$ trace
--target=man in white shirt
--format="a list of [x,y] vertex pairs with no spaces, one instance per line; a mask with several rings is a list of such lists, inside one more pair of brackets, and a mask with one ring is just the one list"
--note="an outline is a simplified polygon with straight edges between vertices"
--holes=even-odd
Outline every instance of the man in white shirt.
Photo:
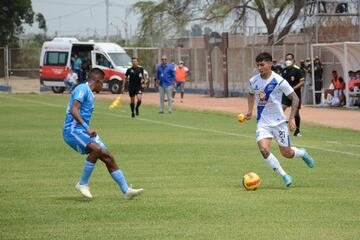
[[[263,52],[256,57],[256,62],[259,73],[250,79],[248,102],[248,111],[245,116],[249,120],[252,116],[255,102],[257,106],[257,121],[256,140],[260,151],[267,164],[282,177],[285,184],[288,188],[292,183],[292,177],[286,173],[280,165],[279,161],[270,151],[272,138],[275,138],[280,150],[282,156],[288,158],[300,157],[304,160],[308,167],[312,168],[314,165],[314,161],[306,151],[305,149],[299,149],[295,147],[291,147],[290,142],[289,127],[292,132],[295,128],[295,123],[294,118],[297,111],[299,100],[293,89],[286,80],[271,70],[272,64],[272,57],[269,53]],[[292,101],[290,117],[286,119],[282,106],[282,94],[284,94]]]
[[64,83],[68,91],[71,93],[71,92],[78,82],[78,77],[77,73],[73,72],[71,68],[70,68],[68,73],[66,79],[64,79]]

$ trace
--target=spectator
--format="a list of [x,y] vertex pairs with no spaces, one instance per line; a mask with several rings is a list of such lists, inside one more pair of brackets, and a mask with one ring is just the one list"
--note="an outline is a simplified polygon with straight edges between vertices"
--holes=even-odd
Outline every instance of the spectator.
[[332,73],[333,76],[331,84],[328,89],[325,93],[326,96],[325,105],[336,106],[341,106],[345,105],[346,101],[346,99],[344,93],[345,87],[345,83],[342,77],[339,77],[337,71],[333,70]]
[[336,7],[335,13],[347,13],[348,11],[348,4],[343,2],[344,3],[339,3]]
[[277,62],[276,58],[275,60],[274,58],[272,62],[273,64],[271,68],[271,70],[275,72],[276,73],[281,76],[282,74],[283,69],[281,65],[278,63]]
[[356,72],[350,71],[349,72],[349,77],[348,88],[351,92],[355,91],[356,92],[355,90],[358,90],[358,86],[360,85],[360,70]]
[[74,73],[70,67],[69,69],[69,73],[68,73],[66,78],[64,79],[64,83],[66,87],[69,92],[70,94],[78,82],[78,76],[75,72]]
[[301,59],[300,62],[300,68],[303,72],[304,75],[306,73],[306,69],[305,60]]
[[168,113],[172,113],[172,86],[176,79],[175,73],[173,65],[168,63],[167,60],[168,60],[166,55],[161,56],[161,62],[157,67],[157,69],[156,74],[159,88],[160,102],[160,109],[159,113],[161,114],[165,113],[164,112],[165,93],[167,95],[168,105]]
[[80,58],[79,58],[77,53],[74,54],[73,70],[78,76],[79,81],[82,81],[83,79],[81,68],[82,62]]
[[189,72],[189,69],[185,66],[183,61],[179,61],[179,65],[175,68],[176,80],[176,84],[173,91],[173,98],[174,100],[177,91],[180,91],[181,95],[181,102],[183,102],[184,94],[184,87],[187,76]]
[[[323,83],[322,74],[323,76],[323,66],[318,56],[316,56],[314,60],[314,68],[315,86],[315,91],[321,91]],[[315,94],[315,102],[316,104],[320,104],[321,102],[321,93],[319,92]]]

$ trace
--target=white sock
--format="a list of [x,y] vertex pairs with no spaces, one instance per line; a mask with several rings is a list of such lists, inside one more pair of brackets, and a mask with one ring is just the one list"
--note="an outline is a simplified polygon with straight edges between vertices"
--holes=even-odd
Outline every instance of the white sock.
[[280,164],[277,158],[271,153],[270,154],[266,160],[265,158],[265,162],[276,172],[282,176],[288,175],[286,173],[280,165]]
[[294,157],[303,157],[305,155],[305,151],[303,149],[299,149],[295,147],[291,147],[291,148],[294,152]]

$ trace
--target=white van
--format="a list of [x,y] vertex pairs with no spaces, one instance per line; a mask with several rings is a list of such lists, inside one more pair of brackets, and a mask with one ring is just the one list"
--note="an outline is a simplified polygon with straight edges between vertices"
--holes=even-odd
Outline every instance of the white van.
[[113,93],[120,93],[123,79],[125,79],[125,72],[131,65],[131,59],[122,47],[114,43],[100,43],[92,41],[86,42],[81,42],[74,38],[55,38],[51,41],[48,41],[43,44],[40,59],[40,84],[51,87],[54,93],[63,93],[65,90],[64,80],[68,73],[72,63],[73,58],[75,54],[82,60],[82,68],[86,70],[82,73],[86,74],[86,71],[92,68],[97,68],[102,70],[105,74],[104,89],[108,89]]

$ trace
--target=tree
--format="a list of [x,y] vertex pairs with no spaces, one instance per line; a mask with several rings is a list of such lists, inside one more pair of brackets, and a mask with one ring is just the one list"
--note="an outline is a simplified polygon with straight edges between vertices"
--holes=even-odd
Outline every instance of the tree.
[[[32,8],[31,0],[2,0],[0,3],[0,46],[8,45],[13,46],[17,46],[18,42],[18,35],[23,33],[23,24],[27,24],[32,25],[34,21],[35,14]],[[40,12],[36,16],[36,20],[39,24],[39,28],[44,30],[46,33],[46,22],[44,17]]]
[[[175,29],[175,34],[181,32],[185,28],[187,24],[193,21],[208,23],[216,23],[231,19],[232,25],[231,29],[234,34],[244,22],[251,20],[248,18],[249,12],[259,14],[267,29],[268,37],[268,44],[281,43],[283,38],[290,32],[291,28],[300,15],[305,3],[305,0],[271,0],[267,1],[263,0],[195,0],[191,1],[183,0],[163,0],[157,1],[138,2],[135,7],[142,16],[142,20],[140,23],[140,35],[145,36],[144,32],[152,32],[149,26],[163,26],[166,22],[166,28]],[[160,30],[163,28],[158,28],[162,35],[170,33]]]

